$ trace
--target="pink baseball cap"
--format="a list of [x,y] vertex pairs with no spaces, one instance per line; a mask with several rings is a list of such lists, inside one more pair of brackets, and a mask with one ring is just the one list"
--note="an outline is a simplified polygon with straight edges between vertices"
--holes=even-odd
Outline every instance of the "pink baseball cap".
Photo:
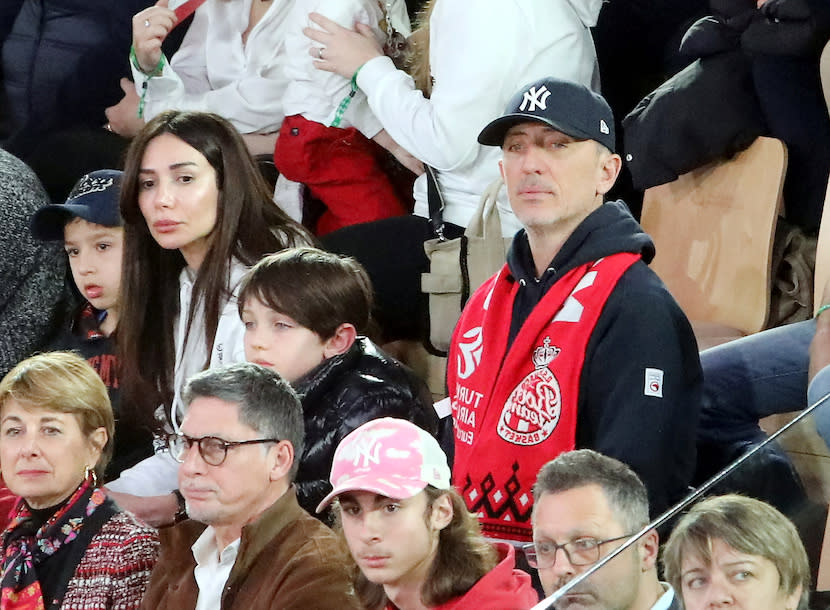
[[441,489],[450,489],[450,472],[446,456],[432,435],[408,421],[392,418],[379,418],[363,424],[345,437],[335,451],[330,479],[333,489],[317,507],[316,512],[322,512],[339,494],[349,491],[368,491],[396,499],[405,499],[416,495],[428,485]]

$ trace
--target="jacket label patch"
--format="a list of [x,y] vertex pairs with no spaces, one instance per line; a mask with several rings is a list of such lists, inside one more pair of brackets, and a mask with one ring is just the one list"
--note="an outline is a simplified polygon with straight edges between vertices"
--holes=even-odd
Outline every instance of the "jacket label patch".
[[645,371],[644,395],[661,398],[663,397],[663,386],[664,370],[653,368],[646,368]]

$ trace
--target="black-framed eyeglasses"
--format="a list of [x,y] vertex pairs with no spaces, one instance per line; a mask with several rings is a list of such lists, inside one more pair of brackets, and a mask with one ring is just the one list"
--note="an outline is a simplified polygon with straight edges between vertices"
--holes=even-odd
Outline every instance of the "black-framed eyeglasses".
[[187,435],[174,433],[167,436],[167,445],[171,455],[177,462],[183,462],[187,453],[195,442],[198,446],[199,454],[206,463],[213,466],[220,466],[225,460],[229,449],[245,445],[273,442],[278,443],[281,439],[273,438],[257,439],[242,441],[229,441],[213,436],[207,436],[196,438]]
[[601,545],[629,538],[633,534],[627,534],[622,536],[601,540],[591,537],[583,537],[561,544],[550,542],[529,543],[522,546],[525,555],[530,566],[539,569],[546,569],[552,567],[555,563],[557,553],[559,549],[563,550],[570,564],[574,566],[586,566],[591,565],[599,561],[601,557]]

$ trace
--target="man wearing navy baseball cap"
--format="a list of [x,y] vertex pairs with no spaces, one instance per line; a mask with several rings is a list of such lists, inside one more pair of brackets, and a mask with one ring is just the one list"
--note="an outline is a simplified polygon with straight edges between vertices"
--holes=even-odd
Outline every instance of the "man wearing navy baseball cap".
[[531,541],[532,486],[539,468],[559,454],[577,447],[591,448],[626,462],[646,483],[654,512],[660,512],[684,494],[693,474],[701,378],[696,342],[687,319],[657,276],[647,266],[656,249],[622,201],[604,202],[620,171],[611,109],[602,97],[581,85],[551,77],[525,85],[510,101],[503,115],[483,127],[478,142],[502,148],[500,167],[512,209],[524,228],[516,234],[505,266],[470,298],[455,330],[449,354],[448,383],[455,421],[456,439],[453,482],[461,490],[470,510],[479,515],[486,535],[518,543]]

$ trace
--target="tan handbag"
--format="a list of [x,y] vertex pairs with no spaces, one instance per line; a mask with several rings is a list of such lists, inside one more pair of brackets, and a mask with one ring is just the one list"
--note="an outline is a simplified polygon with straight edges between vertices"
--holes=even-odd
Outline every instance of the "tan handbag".
[[[496,203],[498,194],[503,183],[499,178],[487,188],[463,236],[455,239],[444,239],[430,200],[430,215],[439,237],[428,240],[424,243],[424,249],[430,261],[430,272],[422,274],[421,290],[429,296],[429,333],[426,348],[432,353],[443,356],[447,354],[452,333],[464,306],[472,293],[503,266],[513,238],[502,238],[501,224]],[[438,217],[443,206],[439,204]]]

